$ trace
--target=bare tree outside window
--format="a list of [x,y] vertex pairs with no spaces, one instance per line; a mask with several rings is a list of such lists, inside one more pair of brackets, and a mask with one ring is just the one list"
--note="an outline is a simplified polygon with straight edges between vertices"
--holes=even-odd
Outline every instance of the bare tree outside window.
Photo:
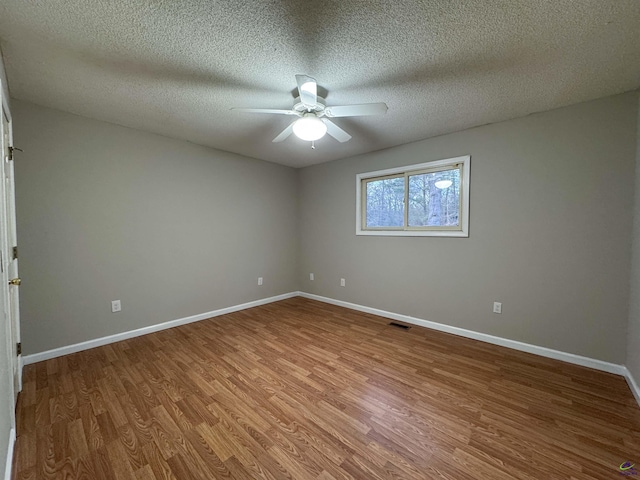
[[409,175],[409,200],[408,227],[433,226],[459,226],[459,211],[460,199],[459,195],[460,185],[460,169],[454,169],[437,172]]
[[404,223],[404,202],[405,194],[404,177],[384,179],[367,182],[366,187],[367,211],[366,223],[367,227],[402,227]]

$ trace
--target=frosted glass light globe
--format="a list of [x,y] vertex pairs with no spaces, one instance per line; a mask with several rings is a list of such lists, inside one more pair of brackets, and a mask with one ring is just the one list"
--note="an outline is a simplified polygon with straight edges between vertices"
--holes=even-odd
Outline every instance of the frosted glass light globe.
[[293,133],[299,138],[306,141],[314,141],[323,137],[327,131],[327,126],[315,114],[307,113],[293,124]]

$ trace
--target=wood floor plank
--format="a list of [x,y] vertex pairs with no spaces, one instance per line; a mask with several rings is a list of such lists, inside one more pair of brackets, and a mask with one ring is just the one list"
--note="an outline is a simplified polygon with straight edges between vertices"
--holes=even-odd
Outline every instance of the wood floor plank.
[[107,454],[114,473],[114,478],[126,480],[135,480],[135,474],[124,447],[119,441],[113,441],[106,445]]
[[157,480],[177,480],[175,476],[166,462],[157,446],[153,441],[143,447],[143,453]]
[[294,298],[26,366],[16,412],[18,427],[14,467],[16,479],[176,480],[195,479],[317,479],[322,480],[385,479],[519,479],[607,479],[620,477],[618,466],[625,461],[640,462],[640,409],[622,377],[418,327],[405,331],[390,327],[386,319],[302,298]]

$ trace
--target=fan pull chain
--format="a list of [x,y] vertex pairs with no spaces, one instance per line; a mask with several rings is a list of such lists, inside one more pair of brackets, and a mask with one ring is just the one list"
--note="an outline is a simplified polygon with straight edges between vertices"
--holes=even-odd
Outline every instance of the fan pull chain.
[[315,150],[315,141],[312,141],[311,144],[311,148]]

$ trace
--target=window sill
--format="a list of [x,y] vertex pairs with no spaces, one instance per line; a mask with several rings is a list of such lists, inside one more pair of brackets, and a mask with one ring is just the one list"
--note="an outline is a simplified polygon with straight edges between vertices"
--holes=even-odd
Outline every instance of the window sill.
[[431,230],[427,231],[411,230],[379,230],[375,231],[371,230],[366,230],[356,229],[356,235],[367,236],[397,236],[430,237],[469,237],[468,231],[452,230],[445,231],[443,230]]

